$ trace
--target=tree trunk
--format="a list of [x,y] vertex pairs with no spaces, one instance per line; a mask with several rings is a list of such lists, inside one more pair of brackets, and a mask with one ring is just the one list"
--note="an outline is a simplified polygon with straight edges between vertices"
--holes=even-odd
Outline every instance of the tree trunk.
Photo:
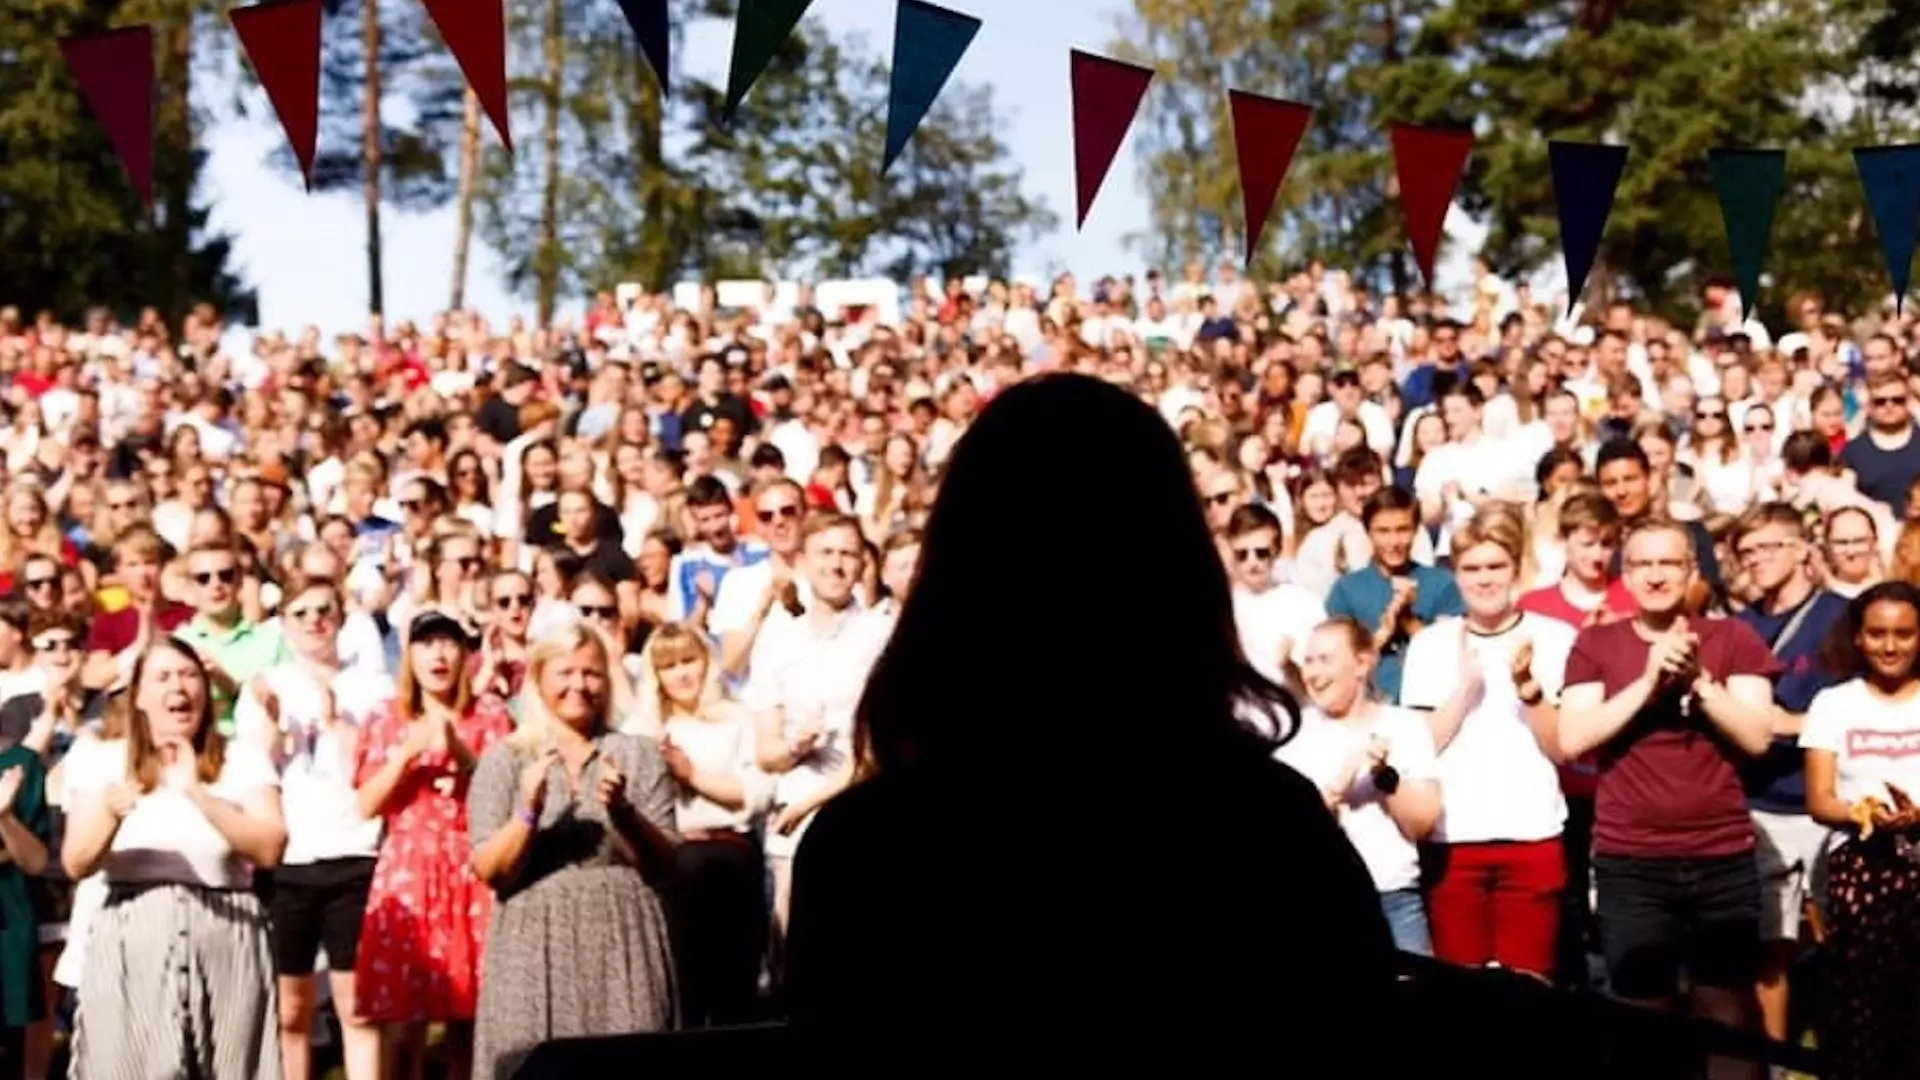
[[382,265],[381,215],[383,152],[381,141],[381,108],[382,88],[380,62],[382,39],[378,0],[362,0],[362,30],[364,65],[363,140],[363,186],[368,264],[368,301],[370,315],[381,315],[384,311],[384,291]]
[[666,292],[672,285],[671,277],[677,269],[666,210],[667,183],[663,145],[664,106],[659,86],[645,62],[635,61],[637,95],[631,113],[634,127],[633,137],[637,162],[636,177],[641,215],[635,270],[644,289],[653,292]]
[[536,265],[537,322],[542,329],[551,325],[557,301],[561,257],[558,233],[561,174],[560,159],[560,130],[565,71],[563,0],[547,0],[543,38],[543,50],[545,59],[543,149],[545,154],[542,205]]
[[192,277],[190,261],[193,236],[194,137],[190,102],[194,33],[192,7],[176,6],[161,24],[156,125],[156,199],[161,215],[158,227],[163,272],[163,294],[154,298],[172,327],[177,329],[194,299],[187,292]]
[[481,111],[478,95],[470,87],[465,94],[463,123],[460,147],[457,199],[457,221],[453,257],[453,276],[450,309],[456,312],[464,309],[470,247],[472,238],[474,201],[477,189]]

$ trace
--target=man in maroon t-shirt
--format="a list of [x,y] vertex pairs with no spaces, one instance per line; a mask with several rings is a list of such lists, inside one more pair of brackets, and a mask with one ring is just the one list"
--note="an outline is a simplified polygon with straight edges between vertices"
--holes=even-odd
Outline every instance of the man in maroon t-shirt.
[[1697,572],[1690,534],[1672,521],[1643,521],[1630,527],[1623,541],[1623,576],[1638,608],[1636,616],[1582,629],[1567,663],[1559,729],[1562,749],[1570,758],[1597,751],[1600,770],[1595,804],[1594,863],[1598,913],[1612,990],[1622,998],[1676,1012],[1682,969],[1686,972],[1694,1011],[1735,1027],[1751,1027],[1756,1016],[1752,989],[1760,955],[1759,888],[1752,826],[1737,766],[1769,748],[1774,710],[1770,681],[1778,665],[1764,641],[1739,620],[1686,617],[1686,602]]

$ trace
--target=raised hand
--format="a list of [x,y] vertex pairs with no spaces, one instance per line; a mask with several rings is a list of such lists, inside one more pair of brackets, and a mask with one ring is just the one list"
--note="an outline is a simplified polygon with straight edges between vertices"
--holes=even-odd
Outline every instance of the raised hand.
[[0,815],[11,814],[17,797],[23,784],[24,774],[21,766],[13,766],[0,773]]
[[1531,640],[1523,638],[1510,656],[1510,673],[1515,686],[1521,686],[1533,680],[1531,669],[1533,658],[1533,648]]
[[672,741],[669,736],[661,740],[659,748],[667,768],[676,781],[684,785],[690,783],[694,772],[694,766],[685,751]]
[[624,801],[628,781],[611,757],[602,757],[600,762],[595,781],[594,790],[595,799],[604,808],[610,811]]
[[536,814],[543,808],[547,784],[547,778],[552,767],[560,761],[557,749],[549,747],[522,768],[519,775],[519,791],[522,803],[529,811]]

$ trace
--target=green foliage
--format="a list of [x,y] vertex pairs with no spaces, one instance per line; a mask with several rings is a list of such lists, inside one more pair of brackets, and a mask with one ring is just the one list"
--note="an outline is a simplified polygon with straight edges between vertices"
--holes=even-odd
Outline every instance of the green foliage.
[[[1472,124],[1480,138],[1461,191],[1461,204],[1491,227],[1483,254],[1499,272],[1527,272],[1561,256],[1545,143],[1554,138],[1624,142],[1632,151],[1600,254],[1599,288],[1640,297],[1672,315],[1689,312],[1704,280],[1729,272],[1724,233],[1706,168],[1708,150],[1720,146],[1777,146],[1789,150],[1790,183],[1768,266],[1775,283],[1762,300],[1776,306],[1796,288],[1817,288],[1835,305],[1857,309],[1887,290],[1848,151],[1854,146],[1915,139],[1920,24],[1900,0],[1777,0],[1760,6],[1733,0],[1427,0],[1268,0],[1226,5],[1197,0],[1134,0],[1133,53],[1160,73],[1142,130],[1160,259],[1217,255],[1200,224],[1208,218],[1239,223],[1239,193],[1224,91],[1229,86],[1304,100],[1319,110],[1284,190],[1277,228],[1271,228],[1257,268],[1269,271],[1313,256],[1354,268],[1378,284],[1404,284],[1404,244],[1385,130],[1390,121]],[[1246,49],[1249,41],[1287,42],[1284,49]]]
[[[566,59],[561,105],[558,253],[550,265],[540,261],[546,151],[537,137],[524,137],[514,160],[489,152],[481,195],[480,234],[506,258],[510,283],[522,292],[576,294],[631,278],[658,289],[684,277],[1009,270],[1016,244],[1056,223],[1047,207],[1022,193],[1019,172],[1009,161],[989,90],[952,84],[889,174],[879,175],[887,95],[887,67],[858,40],[836,40],[812,19],[787,40],[730,124],[724,119],[725,89],[676,72],[672,100],[662,103],[615,5],[562,0]],[[533,25],[514,37],[515,107],[530,133],[539,129],[546,105],[543,58]],[[537,23],[547,0],[528,0],[522,19]],[[710,4],[690,17],[726,18],[724,2]]]
[[[205,300],[236,316],[249,316],[254,298],[227,268],[230,239],[207,233],[205,207],[193,204],[192,193],[206,155],[190,142],[181,146],[162,116],[156,207],[159,218],[146,212],[66,69],[56,42],[64,35],[124,25],[142,18],[194,18],[190,5],[147,0],[137,6],[117,0],[12,0],[0,9],[0,253],[0,302],[74,317],[99,304],[128,317],[153,303],[174,319],[192,302]],[[180,212],[172,228],[163,218],[169,206]]]

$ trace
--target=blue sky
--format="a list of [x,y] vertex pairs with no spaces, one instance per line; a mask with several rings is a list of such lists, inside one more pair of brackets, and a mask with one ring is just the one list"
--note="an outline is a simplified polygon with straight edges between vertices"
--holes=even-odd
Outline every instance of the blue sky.
[[[1076,47],[1099,51],[1115,38],[1127,5],[1113,0],[946,0],[985,22],[954,78],[993,86],[1012,157],[1023,166],[1029,191],[1045,197],[1062,221],[1061,229],[1025,249],[1016,270],[1034,276],[1059,267],[1086,277],[1139,269],[1122,238],[1147,226],[1147,207],[1128,138],[1083,231],[1072,229],[1074,203],[1067,51]],[[205,181],[215,224],[236,234],[238,264],[260,293],[262,325],[292,330],[312,322],[331,332],[362,325],[366,308],[364,229],[358,193],[310,197],[265,161],[283,137],[260,95],[255,122],[223,125],[208,132],[212,157]],[[453,210],[410,216],[389,209],[383,219],[386,307],[389,319],[422,319],[445,306],[450,292]],[[837,33],[862,33],[873,50],[890,51],[894,4],[883,0],[816,0],[811,11]],[[531,304],[510,295],[501,284],[494,254],[477,245],[469,270],[468,302],[499,322],[515,312],[531,315]],[[727,64],[731,29],[709,21],[698,26],[673,61],[679,71],[719,80]]]

